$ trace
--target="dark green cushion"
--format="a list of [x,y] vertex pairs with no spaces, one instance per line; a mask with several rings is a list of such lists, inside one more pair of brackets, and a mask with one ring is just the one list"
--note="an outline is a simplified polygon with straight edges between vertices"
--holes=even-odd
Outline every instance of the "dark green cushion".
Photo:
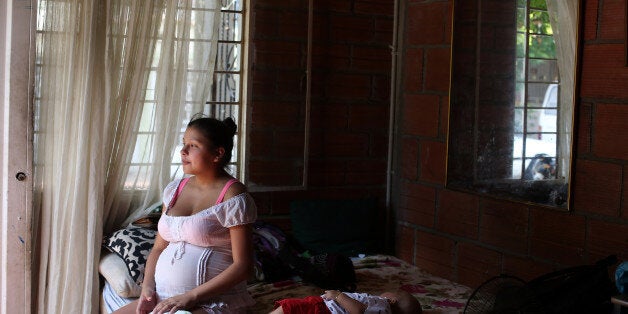
[[[370,198],[366,199],[338,200],[302,200],[290,202],[290,213],[293,235],[298,242],[312,254],[326,253],[340,253],[350,256],[356,256],[363,253],[365,254],[376,253],[378,240],[374,236],[379,233],[375,230],[377,217],[375,199]],[[383,220],[380,225],[382,229],[385,224]]]

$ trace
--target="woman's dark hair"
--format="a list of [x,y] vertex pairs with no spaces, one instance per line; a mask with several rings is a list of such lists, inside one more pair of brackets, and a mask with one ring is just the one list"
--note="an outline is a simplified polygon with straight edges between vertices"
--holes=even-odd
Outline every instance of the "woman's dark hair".
[[225,153],[221,161],[221,166],[225,167],[232,157],[232,151],[234,144],[233,138],[237,130],[237,126],[233,119],[229,117],[221,121],[217,119],[205,116],[201,114],[195,114],[187,125],[188,128],[194,128],[202,133],[205,138],[210,141],[214,148],[222,147],[225,149]]

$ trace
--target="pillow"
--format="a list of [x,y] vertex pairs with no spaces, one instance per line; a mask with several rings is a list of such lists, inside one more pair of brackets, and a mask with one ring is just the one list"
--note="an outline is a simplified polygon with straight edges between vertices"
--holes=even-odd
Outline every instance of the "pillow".
[[121,257],[126,265],[129,274],[135,283],[139,284],[143,279],[144,269],[147,257],[152,248],[157,231],[144,228],[125,228],[117,231],[102,241],[105,248]]
[[[290,218],[294,237],[302,246],[312,254],[331,253],[339,253],[349,256],[357,256],[362,253],[367,254],[375,253],[379,250],[378,236],[382,234],[383,226],[376,231],[375,224],[377,220],[376,203],[374,197],[365,199],[329,200],[302,200],[290,202]],[[384,239],[381,235],[379,239]]]
[[139,297],[141,290],[141,286],[136,283],[130,275],[128,269],[124,260],[115,253],[109,252],[103,254],[100,260],[99,267],[99,272],[106,280],[109,285],[116,293],[119,297],[128,298]]

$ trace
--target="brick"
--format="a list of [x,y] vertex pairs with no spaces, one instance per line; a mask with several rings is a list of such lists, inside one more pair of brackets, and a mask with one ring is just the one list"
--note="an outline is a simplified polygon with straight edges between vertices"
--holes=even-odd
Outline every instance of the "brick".
[[388,1],[363,1],[357,0],[359,1],[355,1],[354,8],[355,13],[359,14],[376,15],[382,15],[393,16],[394,6],[394,2]]
[[431,48],[425,50],[426,58],[424,67],[426,72],[425,77],[425,91],[431,91],[442,92],[446,93],[449,91],[450,75],[450,61],[451,52],[450,48]]
[[445,36],[444,40],[444,44],[451,45],[451,38],[453,23],[452,24],[453,14],[453,1],[446,1],[447,3],[447,8],[445,25],[444,36]]
[[[609,222],[591,219],[589,223],[588,243],[587,245],[592,255],[599,257],[605,257],[612,254],[616,254],[622,261],[628,258],[628,226],[617,222]],[[598,258],[589,261],[591,263],[595,262]]]
[[420,146],[420,157],[421,163],[420,180],[444,185],[446,173],[446,146],[444,143],[431,141],[421,141]]
[[308,185],[311,186],[325,187],[332,186],[340,186],[346,183],[346,179],[345,181],[346,175],[344,172],[333,172],[329,171],[321,172],[312,172],[314,171],[308,173]]
[[628,80],[628,67],[625,67],[625,50],[623,44],[610,43],[606,44],[585,45],[584,51],[582,57],[581,89],[580,93],[582,97],[611,99],[615,98],[628,99],[628,88],[625,87]]
[[252,113],[251,128],[297,128],[300,120],[302,120],[301,115],[302,115],[299,104],[288,102],[280,102],[276,101],[272,102],[266,101],[256,101],[254,106],[252,106]]
[[315,11],[323,10],[331,12],[342,13],[348,13],[352,12],[352,6],[353,0],[322,0],[320,1],[314,1],[314,7]]
[[275,156],[284,160],[293,160],[295,164],[302,163],[304,148],[305,150],[305,145],[304,141],[305,133],[303,130],[291,131],[292,130],[283,131],[275,131],[275,139],[273,147],[274,155]]
[[390,97],[391,83],[389,75],[374,75],[372,79],[372,85],[371,89],[372,89],[369,101],[378,103],[385,104],[387,108],[390,101]]
[[271,201],[273,215],[283,215],[288,216],[290,212],[290,206],[291,202],[295,200],[306,199],[308,196],[305,195],[304,191],[283,191],[279,192],[269,192],[264,194],[268,195]]
[[375,16],[374,19],[373,44],[384,44],[387,46],[391,46],[393,41],[393,37],[394,19],[392,16]]
[[442,44],[446,43],[450,34],[445,32],[449,20],[450,22],[450,10],[447,3],[443,2],[429,2],[427,3],[408,3],[406,11],[406,32],[405,36],[408,45]]
[[417,231],[417,243],[415,253],[415,258],[416,264],[421,270],[425,270],[431,274],[447,279],[452,280],[455,273],[454,267],[455,251],[455,242],[451,239],[443,237],[426,232]]
[[312,173],[321,173],[325,172],[336,173],[346,173],[347,169],[347,162],[343,160],[323,159],[311,159],[309,164],[309,168]]
[[625,219],[628,218],[628,166],[624,166],[623,171],[622,189],[621,210],[621,217]]
[[592,123],[593,119],[592,114],[592,108],[590,104],[584,104],[584,103],[580,105],[577,124],[574,127],[574,131],[577,127],[577,141],[574,146],[580,156],[582,154],[587,154],[591,153],[591,149]]
[[598,24],[599,30],[599,38],[605,40],[625,40],[626,22],[624,14],[618,14],[618,12],[626,12],[626,0],[604,0],[602,3],[602,10]]
[[266,215],[271,214],[271,210],[272,202],[269,194],[252,192],[250,193],[254,200],[257,207],[258,213],[258,215]]
[[253,132],[249,135],[251,143],[250,147],[251,151],[251,156],[262,157],[267,156],[271,156],[273,152],[273,144],[272,146],[273,138],[273,132],[269,130],[260,130]]
[[[276,73],[273,71],[265,71],[260,69],[253,71],[251,78],[253,82],[253,89],[255,92],[253,98],[255,100],[269,98],[276,95],[277,91]],[[254,111],[255,105],[253,102],[252,106]]]
[[314,72],[312,73],[311,82],[311,100],[313,103],[320,100],[318,99],[326,94],[327,80],[327,73],[321,70],[322,71]]
[[601,162],[586,160],[576,160],[576,173],[573,181],[574,187],[572,187],[574,203],[574,208],[579,211],[588,212],[614,217],[618,217],[621,198],[621,191],[622,169],[619,165]]
[[503,273],[513,275],[527,282],[537,277],[553,271],[555,270],[552,265],[538,261],[536,261],[530,258],[523,258],[516,256],[511,256],[506,254],[503,258]]
[[358,185],[362,186],[371,185],[381,185],[383,186],[386,181],[386,173],[385,169],[380,170],[382,171],[377,171],[377,169],[373,169],[370,173],[360,172],[351,172],[347,173],[346,178],[346,184],[353,185]]
[[418,178],[418,160],[419,144],[418,140],[406,138],[402,140],[401,151],[401,176],[406,179],[414,181]]
[[408,94],[405,96],[402,115],[402,129],[405,134],[410,135],[437,137],[439,129],[439,118],[440,98],[436,95],[412,95]]
[[596,106],[596,112],[593,123],[593,131],[595,135],[592,145],[592,150],[595,155],[599,157],[628,160],[628,145],[618,145],[618,143],[628,143],[628,116],[628,104],[600,104]]
[[325,132],[320,129],[311,129],[309,137],[309,154],[310,158],[315,159],[320,159],[325,157],[326,151],[325,142],[324,144],[325,138]]
[[407,182],[403,182],[400,192],[398,203],[398,208],[397,219],[416,225],[428,227],[433,227],[434,223],[435,209],[436,193],[434,188],[414,183]]
[[[293,70],[289,70],[280,70],[276,79],[277,84],[276,89],[276,94],[273,98],[274,101],[291,101],[296,108],[302,110],[305,108],[305,98],[306,88],[301,69]],[[302,116],[298,121],[303,121]]]
[[371,93],[371,77],[367,75],[349,74],[333,74],[328,77],[328,81],[326,83],[326,88],[328,96],[334,98],[361,100],[367,100]]
[[450,106],[449,102],[450,98],[447,96],[442,96],[440,102],[441,109],[440,110],[440,123],[439,138],[447,134],[448,133],[449,121],[449,110]]
[[527,254],[528,220],[528,210],[526,206],[522,204],[505,201],[484,200],[481,205],[480,218],[480,241],[502,249],[517,253],[523,254]]
[[584,27],[583,33],[584,40],[593,40],[597,38],[598,20],[597,21],[598,15],[599,0],[588,0],[584,2],[585,6],[583,19]]
[[285,9],[290,8],[294,9],[295,8],[303,8],[303,1],[297,0],[258,0],[254,3],[254,7],[257,11],[257,9],[262,8],[269,7],[276,10],[284,8]]
[[372,173],[385,173],[387,165],[386,159],[382,158],[377,160],[358,160],[348,161],[346,166],[348,172],[361,173],[367,174]]
[[323,43],[318,42],[314,42],[312,50],[312,60],[313,68],[320,69],[349,69],[351,64],[351,45],[345,44],[331,44],[327,42]]
[[280,19],[281,12],[273,10],[269,10],[260,8],[256,10],[254,18],[255,18],[255,25],[252,36],[255,41],[266,38],[276,38],[279,30],[278,24],[275,22]]
[[302,167],[291,165],[284,160],[275,159],[271,161],[265,160],[249,160],[249,180],[248,184],[252,186],[256,185],[273,186],[285,186],[302,185],[302,175],[294,175],[302,172]]
[[370,138],[369,156],[376,159],[385,158],[388,156],[384,154],[384,151],[387,151],[389,143],[389,134],[381,132],[376,132],[378,133],[373,132]]
[[468,243],[458,243],[458,259],[457,263],[458,267],[458,282],[469,287],[477,287],[488,279],[501,273],[501,253],[483,247]]
[[328,103],[317,105],[312,104],[310,120],[312,130],[323,130],[344,129],[348,129],[349,110],[352,106],[346,103],[328,102]]
[[382,160],[354,160],[347,162],[347,172],[346,183],[352,185],[380,185],[386,182],[386,168],[387,164],[385,160],[381,159]]
[[333,31],[330,33],[331,40],[336,42],[357,43],[368,43],[373,41],[374,37],[374,25],[373,18],[368,16],[330,16],[330,26]]
[[332,44],[331,39],[332,27],[330,23],[331,15],[327,12],[321,11],[317,12],[315,10],[313,20],[313,27],[312,31],[313,43],[314,46],[319,45],[323,45],[323,46]]
[[415,237],[415,229],[402,225],[397,224],[396,239],[404,239],[404,241],[396,241],[396,256],[401,259],[411,264],[414,264],[414,255],[415,247],[414,249]]
[[549,211],[545,209],[531,209],[530,236],[530,255],[549,260],[555,261],[564,265],[577,265],[585,262],[584,254],[585,248],[585,221],[584,217],[575,215],[565,212]]
[[392,58],[390,48],[386,46],[359,46],[355,45],[352,50],[352,59],[351,57],[352,68],[358,71],[366,71],[374,73],[380,73],[389,75],[391,70]]
[[[268,40],[264,41],[260,40],[255,42],[254,47],[254,62],[258,68],[262,69],[266,68],[281,69],[297,69],[302,68],[303,52],[301,43],[282,41]],[[281,49],[277,49],[277,47],[281,47]]]
[[417,48],[409,48],[405,50],[404,65],[404,69],[405,69],[402,73],[404,77],[404,89],[409,92],[416,91],[421,91],[423,88],[423,49]]
[[369,138],[367,134],[363,134],[344,132],[327,132],[324,136],[324,146],[323,156],[330,157],[364,157],[368,155],[369,147]]
[[436,228],[445,233],[476,240],[478,239],[479,200],[477,196],[471,194],[447,190],[442,190],[439,195],[439,201],[438,216]]
[[288,40],[292,39],[305,42],[305,40],[307,37],[307,12],[302,12],[288,11],[282,13],[278,21],[279,27],[279,38],[283,39]]

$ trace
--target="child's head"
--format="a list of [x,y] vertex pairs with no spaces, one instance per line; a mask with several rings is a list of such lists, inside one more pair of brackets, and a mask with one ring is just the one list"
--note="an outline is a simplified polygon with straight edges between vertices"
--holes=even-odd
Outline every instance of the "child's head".
[[202,134],[202,135],[214,149],[220,148],[224,148],[224,154],[221,160],[220,166],[224,168],[231,159],[232,155],[232,151],[234,144],[233,138],[237,129],[237,126],[232,118],[226,118],[225,120],[221,121],[214,118],[206,117],[195,115],[187,125],[188,130],[192,128]]
[[399,290],[395,292],[383,292],[380,296],[384,297],[390,300],[390,302],[392,313],[399,314],[417,314],[422,313],[422,309],[420,304],[418,300],[411,294],[403,290]]

